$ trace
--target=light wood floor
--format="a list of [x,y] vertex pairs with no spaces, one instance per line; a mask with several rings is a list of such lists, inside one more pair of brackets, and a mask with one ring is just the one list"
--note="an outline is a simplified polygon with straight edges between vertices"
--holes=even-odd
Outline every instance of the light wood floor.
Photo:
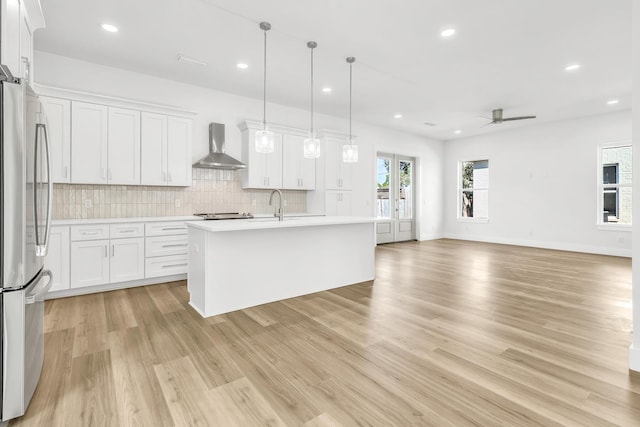
[[603,425],[640,425],[640,377],[630,376],[626,367],[631,336],[631,264],[630,259],[447,240],[386,245],[377,249],[377,277],[374,283],[365,283],[257,307],[204,320],[187,305],[188,295],[184,281],[50,301],[46,305],[46,356],[42,379],[26,416],[12,425],[37,426],[141,425],[148,426],[271,426],[432,425],[436,426]]

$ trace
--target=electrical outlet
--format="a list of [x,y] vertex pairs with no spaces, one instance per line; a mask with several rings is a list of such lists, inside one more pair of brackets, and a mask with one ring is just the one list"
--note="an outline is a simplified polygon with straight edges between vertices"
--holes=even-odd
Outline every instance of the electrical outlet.
[[84,200],[84,207],[87,208],[91,208],[92,206],[92,200],[88,199]]
[[181,206],[181,200],[179,199],[175,199],[174,204],[176,208],[182,207]]
[[252,207],[256,207],[257,206],[257,202],[256,199],[252,199]]
[[283,206],[286,207],[287,207],[287,200],[285,200],[287,199],[283,200]]

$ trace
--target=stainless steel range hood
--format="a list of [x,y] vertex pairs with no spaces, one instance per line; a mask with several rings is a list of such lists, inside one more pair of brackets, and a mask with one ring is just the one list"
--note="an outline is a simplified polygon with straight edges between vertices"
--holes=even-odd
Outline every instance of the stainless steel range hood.
[[209,154],[192,165],[197,168],[219,169],[230,170],[245,169],[246,165],[239,161],[224,153],[225,137],[225,125],[218,123],[209,123]]

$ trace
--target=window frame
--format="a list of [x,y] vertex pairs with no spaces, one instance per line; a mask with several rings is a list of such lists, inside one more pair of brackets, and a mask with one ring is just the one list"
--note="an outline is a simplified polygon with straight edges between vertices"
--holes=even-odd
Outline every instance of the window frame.
[[[614,188],[618,194],[617,198],[618,212],[619,215],[619,193],[621,188],[633,188],[633,184],[621,184],[619,181],[615,184],[603,184],[603,167],[612,163],[603,164],[603,149],[629,147],[632,152],[632,160],[633,158],[633,146],[631,141],[619,141],[619,142],[600,144],[597,148],[597,163],[596,186],[596,226],[598,230],[615,231],[627,231],[631,232],[632,228],[632,223],[625,224],[604,222],[603,218],[604,206],[604,198],[605,188]],[[618,166],[617,173],[619,177],[620,171]],[[632,197],[632,204],[634,202]]]
[[456,217],[458,222],[483,223],[489,223],[489,205],[487,205],[487,217],[462,217],[462,197],[464,192],[475,191],[487,191],[487,204],[489,199],[490,183],[490,175],[487,179],[487,187],[477,187],[470,189],[463,189],[463,180],[462,175],[464,163],[473,162],[480,162],[487,161],[487,169],[490,169],[491,159],[487,156],[478,156],[473,160],[459,160],[457,170],[457,190],[456,194],[457,202],[456,204],[457,208],[457,212]]

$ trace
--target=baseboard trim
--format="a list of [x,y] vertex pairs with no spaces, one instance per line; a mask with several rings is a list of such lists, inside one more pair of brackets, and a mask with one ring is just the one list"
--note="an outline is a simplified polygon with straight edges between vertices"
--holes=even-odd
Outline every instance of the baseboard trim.
[[433,234],[421,235],[418,240],[421,241],[437,240],[443,238],[443,235],[439,234]]
[[473,236],[449,233],[444,233],[443,238],[501,244],[557,250],[585,253],[623,257],[631,257],[632,253],[631,249],[610,248],[562,242],[550,242],[531,240],[487,237],[483,236]]
[[629,348],[629,370],[633,371],[640,372],[640,348],[635,348],[633,344]]
[[50,292],[46,295],[45,299],[52,299],[68,297],[89,294],[128,288],[134,287],[151,285],[176,281],[185,280],[187,279],[187,274],[178,274],[180,275],[175,275],[142,279],[133,281],[107,284],[95,286],[62,290]]

